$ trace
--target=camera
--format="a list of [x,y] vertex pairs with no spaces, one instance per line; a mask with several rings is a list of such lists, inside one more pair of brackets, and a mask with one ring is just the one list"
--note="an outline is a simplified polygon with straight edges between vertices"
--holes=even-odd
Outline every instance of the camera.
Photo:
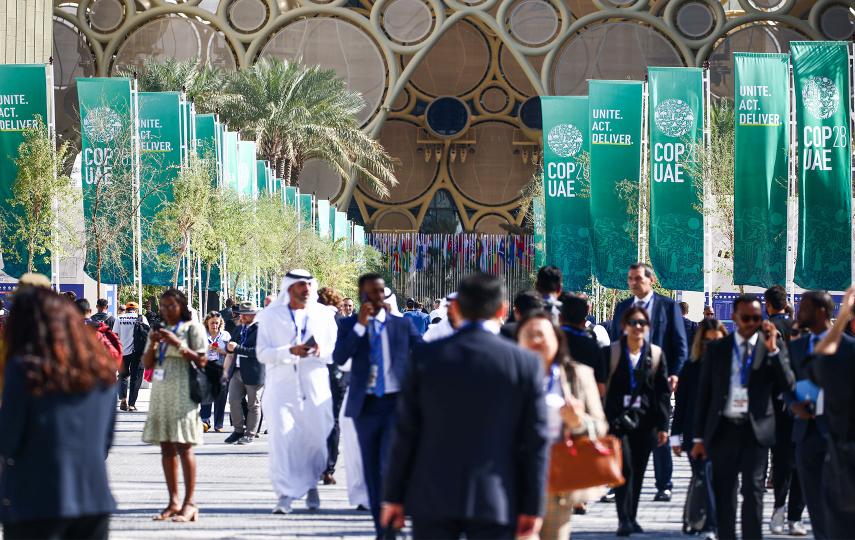
[[154,320],[151,325],[150,327],[151,331],[160,331],[164,329],[165,327],[163,321],[159,320]]
[[627,410],[613,421],[617,430],[624,433],[634,431],[639,425],[639,419],[637,414],[635,411]]

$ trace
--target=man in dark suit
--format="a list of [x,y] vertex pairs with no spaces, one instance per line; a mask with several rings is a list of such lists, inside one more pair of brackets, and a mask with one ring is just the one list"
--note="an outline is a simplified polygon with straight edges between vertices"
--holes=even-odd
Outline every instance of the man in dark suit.
[[[226,347],[227,352],[234,355],[235,359],[231,369],[228,394],[231,420],[234,430],[232,434],[223,441],[226,443],[251,444],[254,440],[261,423],[261,398],[265,381],[265,366],[257,359],[256,346],[258,327],[255,316],[259,310],[252,301],[240,302],[237,312],[240,317],[241,325],[236,328],[236,333]],[[246,408],[242,405],[245,398]]]
[[543,392],[543,369],[539,358],[499,336],[499,320],[505,315],[504,288],[498,277],[478,273],[461,280],[457,299],[459,310],[466,322],[453,336],[418,347],[400,399],[391,461],[386,481],[382,525],[403,526],[405,508],[412,517],[414,539],[459,538],[463,535],[471,539],[512,539],[515,535],[525,537],[537,533],[545,500],[545,470],[547,459],[546,413]]
[[[650,316],[650,342],[660,347],[663,351],[667,360],[668,376],[672,392],[676,389],[679,373],[688,356],[688,344],[680,308],[674,300],[655,293],[653,288],[656,278],[651,266],[644,263],[636,263],[631,266],[628,272],[628,286],[633,296],[616,305],[613,322],[620,321],[624,311],[634,304],[644,308]],[[666,445],[653,449],[653,456],[657,493],[654,500],[667,502],[671,500],[673,465],[669,446]],[[613,324],[612,341],[620,339],[620,328],[618,324]]]
[[539,310],[545,309],[546,305],[542,295],[537,290],[525,290],[518,293],[515,297],[513,303],[512,319],[504,324],[501,328],[500,334],[515,341],[518,324],[528,313]]
[[810,515],[813,534],[816,540],[825,540],[829,538],[825,523],[825,510],[822,500],[822,477],[826,451],[827,422],[824,415],[816,415],[818,390],[810,381],[809,365],[815,347],[831,328],[831,318],[834,311],[834,302],[830,295],[822,291],[809,291],[802,294],[798,315],[799,328],[808,333],[802,337],[791,342],[789,347],[790,361],[798,386],[795,393],[786,393],[785,397],[790,409],[795,416],[792,427],[792,441],[795,445],[795,460],[797,475]]
[[608,369],[600,347],[592,331],[587,327],[588,301],[585,297],[565,293],[558,298],[561,305],[559,319],[561,327],[567,340],[568,350],[573,360],[589,366],[593,369],[599,392],[601,396],[605,396],[605,387]]
[[720,540],[735,539],[737,478],[741,475],[742,495],[742,536],[746,539],[762,538],[762,500],[764,489],[764,476],[769,448],[775,443],[775,417],[772,404],[772,397],[792,389],[793,377],[784,345],[773,323],[763,320],[759,301],[753,295],[740,295],[734,302],[734,319],[738,328],[735,334],[709,344],[702,363],[695,413],[695,438],[691,453],[692,459],[711,459],[713,471],[713,487]]
[[698,323],[688,318],[689,308],[689,304],[685,301],[679,303],[683,321],[687,344],[688,348],[691,349],[695,333],[698,327]]
[[333,357],[335,364],[342,365],[352,358],[348,398],[345,415],[353,419],[357,433],[371,509],[378,535],[380,531],[379,520],[383,472],[385,471],[395,418],[396,405],[413,346],[422,342],[421,335],[409,320],[399,315],[394,315],[386,301],[384,280],[379,274],[369,273],[358,278],[361,304],[358,314],[340,321]]

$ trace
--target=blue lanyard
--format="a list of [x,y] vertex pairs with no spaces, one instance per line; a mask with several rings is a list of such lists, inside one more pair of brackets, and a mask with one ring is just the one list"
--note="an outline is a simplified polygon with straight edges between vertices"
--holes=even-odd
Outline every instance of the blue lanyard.
[[747,386],[756,351],[757,345],[755,345],[749,352],[746,359],[742,359],[742,353],[739,346],[737,345],[736,338],[734,338],[734,352],[741,361],[740,366],[740,382],[743,387]]
[[556,380],[560,378],[560,367],[556,364],[552,364],[551,370],[550,377],[546,388],[544,393],[546,394],[550,393],[553,388],[555,384]]
[[295,328],[295,337],[297,340],[296,344],[302,344],[305,336],[307,332],[308,320],[308,315],[306,314],[302,331],[300,329],[296,322],[296,319],[293,311],[289,305],[288,311]]
[[[158,366],[162,366],[165,358],[166,351],[169,345],[162,341],[159,345],[159,349]],[[181,325],[180,321],[172,330],[173,333],[176,334]]]
[[372,329],[375,336],[380,336],[384,330],[387,323],[388,319],[381,323],[376,319],[372,319]]
[[577,336],[585,337],[589,337],[587,331],[583,330],[579,330],[579,329],[568,326],[561,326],[561,330],[568,332]]
[[640,354],[638,363],[636,367],[637,368],[633,368],[628,347],[624,344],[624,351],[626,356],[630,382],[630,387],[631,393],[635,393],[638,383],[635,376],[635,371],[641,364],[645,357],[646,349],[647,345],[645,341],[640,350]]

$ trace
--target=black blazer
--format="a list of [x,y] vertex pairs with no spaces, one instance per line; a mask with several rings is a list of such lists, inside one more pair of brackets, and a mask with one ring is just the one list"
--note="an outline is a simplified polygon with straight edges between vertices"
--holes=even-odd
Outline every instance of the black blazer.
[[605,384],[607,379],[608,363],[604,361],[603,355],[600,347],[596,339],[585,333],[581,335],[568,330],[564,330],[569,352],[573,360],[585,365],[590,366],[594,371],[596,383]]
[[[640,398],[640,407],[637,412],[640,421],[637,430],[649,430],[654,428],[658,431],[668,431],[671,414],[670,389],[667,377],[667,363],[664,351],[656,371],[652,371],[652,364],[649,345],[646,355],[640,359],[635,369],[635,377],[640,387],[638,394]],[[621,434],[613,422],[625,412],[624,397],[632,394],[630,378],[629,361],[626,354],[626,349],[622,348],[621,356],[609,383],[605,398],[604,412],[613,433]],[[606,366],[610,364],[610,346],[602,349]]]
[[692,441],[695,436],[694,423],[694,414],[701,370],[701,360],[696,361],[689,361],[684,364],[679,376],[679,383],[675,395],[675,402],[674,413],[671,428],[671,435],[682,435],[682,446],[684,450],[689,451],[692,445]]
[[[806,380],[810,380],[809,364],[817,357],[808,354],[809,343],[811,338],[809,334],[789,343],[789,352],[791,369],[793,370],[796,381]],[[815,419],[808,420],[804,420],[797,417],[793,418],[792,439],[793,442],[802,442],[811,428],[817,428],[822,435],[828,433],[824,416],[820,416]],[[785,396],[785,400],[788,406],[796,400],[794,393],[787,392]]]
[[254,323],[247,327],[246,339],[241,346],[241,331],[244,327],[243,325],[237,326],[234,333],[231,339],[239,344],[234,351],[235,356],[240,355],[240,372],[242,381],[246,385],[263,385],[265,381],[265,366],[258,360],[256,352],[256,344],[258,332],[258,323]]
[[404,503],[408,514],[422,518],[478,521],[505,524],[514,524],[518,514],[539,515],[544,509],[547,454],[546,412],[543,390],[543,369],[539,357],[475,325],[461,328],[454,336],[416,347],[398,404],[397,419],[386,480],[384,501]]
[[0,410],[0,519],[3,523],[70,518],[115,512],[116,505],[110,491],[105,460],[112,443],[116,410],[115,385],[98,387],[86,393],[68,394],[53,393],[35,397],[29,393],[22,362],[13,356],[6,366],[2,406]]
[[825,414],[830,439],[837,442],[855,442],[855,395],[852,390],[855,386],[855,339],[843,334],[836,354],[829,356],[816,356],[814,360],[808,363],[808,369],[811,378],[824,390]]
[[[748,383],[748,415],[756,438],[762,446],[771,446],[775,444],[776,436],[773,397],[793,389],[794,377],[789,365],[787,350],[783,341],[779,337],[777,345],[779,352],[774,356],[768,356],[761,334],[758,338],[758,343]],[[702,366],[696,401],[694,424],[694,436],[702,439],[708,449],[714,439],[727,403],[730,388],[731,368],[735,336],[731,334],[725,338],[709,343],[704,358],[700,361]]]
[[[650,341],[661,348],[668,360],[668,375],[678,375],[688,357],[689,348],[681,311],[679,305],[673,300],[654,292],[652,311],[649,315],[652,323],[652,333]],[[622,332],[620,321],[623,314],[635,301],[635,297],[631,296],[617,305],[614,313],[611,336],[613,341],[619,340]]]

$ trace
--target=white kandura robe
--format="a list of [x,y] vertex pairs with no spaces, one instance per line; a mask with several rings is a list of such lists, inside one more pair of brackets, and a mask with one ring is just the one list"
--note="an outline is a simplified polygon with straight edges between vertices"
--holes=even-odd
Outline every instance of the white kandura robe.
[[265,391],[262,400],[262,407],[268,431],[270,476],[274,491],[278,497],[301,498],[311,489],[316,487],[319,479],[327,466],[327,438],[334,425],[328,367],[336,341],[337,327],[333,313],[323,305],[311,302],[306,309],[295,311],[295,317],[301,330],[307,315],[308,323],[306,334],[301,343],[313,335],[318,346],[318,356],[302,358],[292,355],[288,350],[298,342],[295,326],[285,305],[270,306],[263,311],[264,317],[260,323],[256,347],[259,360],[266,366]]
[[[349,395],[349,388],[345,394],[340,413],[339,421],[341,441],[343,448],[343,454],[347,484],[348,500],[352,506],[363,505],[366,509],[370,507],[367,488],[365,481],[360,448],[354,422],[352,418],[345,416],[345,412]],[[341,371],[350,371],[350,359],[346,364],[341,367]]]

